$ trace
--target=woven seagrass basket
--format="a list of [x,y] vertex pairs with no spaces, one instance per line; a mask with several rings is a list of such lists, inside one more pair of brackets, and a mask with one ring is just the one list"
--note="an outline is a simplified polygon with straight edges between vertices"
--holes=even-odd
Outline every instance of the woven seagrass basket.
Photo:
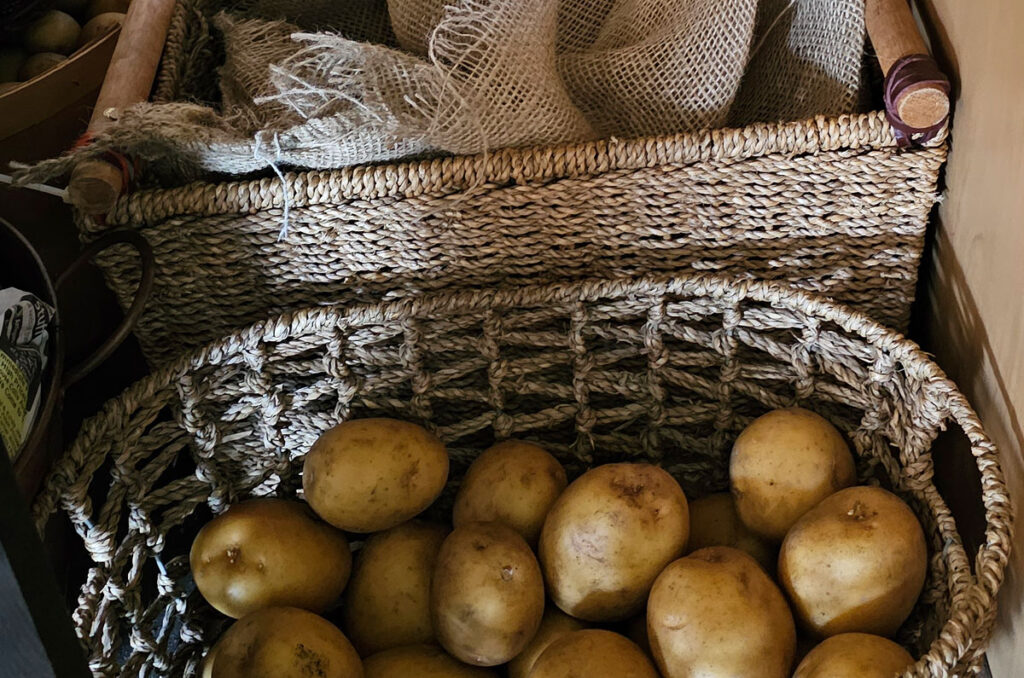
[[[498,150],[485,155],[450,157],[323,171],[298,172],[270,178],[199,183],[124,195],[103,223],[83,217],[79,226],[86,241],[114,228],[135,227],[152,242],[158,264],[153,296],[136,332],[145,353],[155,366],[275,312],[323,303],[369,302],[432,289],[551,282],[597,276],[687,272],[716,272],[789,282],[803,289],[835,298],[895,329],[906,329],[929,213],[936,199],[936,180],[947,153],[943,135],[923,148],[900,150],[883,111],[634,140],[611,139],[562,147]],[[188,101],[201,79],[214,93],[218,49],[200,10],[183,1],[171,25],[155,101]],[[97,260],[122,304],[129,304],[139,274],[130,252],[113,252]],[[280,238],[288,205],[288,236]]]
[[[727,458],[733,440],[746,423],[768,409],[799,403],[826,416],[847,434],[857,454],[860,481],[891,487],[912,506],[924,526],[931,556],[924,594],[897,638],[919,658],[905,678],[966,676],[977,670],[992,625],[1010,543],[1011,506],[996,451],[963,395],[914,344],[848,308],[777,284],[699,276],[618,279],[419,296],[377,305],[311,308],[265,320],[180,358],[129,389],[84,425],[75,443],[55,468],[34,510],[41,526],[58,508],[71,519],[92,561],[74,619],[98,675],[191,676],[226,621],[201,599],[189,577],[188,547],[199,526],[230,503],[255,495],[296,495],[303,456],[321,431],[347,418],[386,415],[422,422],[446,441],[452,458],[451,483],[433,510],[439,519],[449,515],[451,495],[472,458],[498,439],[516,437],[538,441],[557,455],[573,476],[589,466],[616,460],[650,460],[672,472],[692,499],[727,487]],[[964,430],[979,470],[987,526],[978,553],[966,553],[953,517],[932,481],[931,442],[946,425]]]

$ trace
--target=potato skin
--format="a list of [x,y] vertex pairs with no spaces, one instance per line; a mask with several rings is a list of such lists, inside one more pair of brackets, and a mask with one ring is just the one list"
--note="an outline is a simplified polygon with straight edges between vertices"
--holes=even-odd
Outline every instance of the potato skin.
[[857,633],[847,633],[830,637],[812,649],[796,668],[793,678],[892,678],[912,665],[915,660],[904,648],[890,640],[876,635]]
[[823,417],[802,408],[787,408],[772,411],[760,417],[746,427],[735,442],[730,459],[730,484],[740,519],[754,533],[777,542],[781,541],[790,527],[806,512],[827,496],[854,483],[856,478],[853,459],[844,437]]
[[190,564],[196,585],[203,597],[217,610],[236,619],[266,607],[289,606],[322,612],[338,600],[349,578],[352,559],[347,541],[341,532],[321,521],[301,502],[272,498],[260,498],[234,505],[208,523],[199,531],[191,547]]
[[750,555],[771,575],[775,572],[777,561],[777,550],[772,543],[749,530],[740,519],[731,493],[722,491],[690,502],[690,534],[688,548],[690,552],[713,546],[727,546],[740,549]]
[[783,543],[779,559],[779,579],[793,604],[794,613],[805,628],[819,637],[851,632],[869,633],[884,636],[892,636],[910,613],[923,587],[928,563],[926,543],[921,525],[909,507],[894,494],[877,487],[858,486],[845,489],[827,498],[803,516],[793,527]]
[[216,655],[213,665],[212,678],[334,678],[363,678],[363,670],[361,662],[353,647],[338,629],[322,618],[310,612],[296,608],[278,607],[259,610],[239,620],[226,631],[215,647]]
[[585,629],[567,634],[555,640],[537,659],[528,678],[658,678],[658,674],[650,660],[634,643],[624,636],[610,631],[597,629]]
[[565,635],[584,628],[583,622],[567,615],[552,604],[546,608],[537,632],[524,650],[509,662],[507,668],[509,678],[527,678],[537,659],[543,651],[555,641]]
[[507,662],[521,652],[537,632],[544,610],[544,586],[540,568],[530,548],[518,533],[502,523],[468,523],[452,531],[441,547],[432,583],[431,608],[434,630],[441,645],[458,660],[477,666],[493,666]]
[[688,538],[689,520],[687,500],[678,483],[664,470],[649,464],[620,463],[599,466],[583,474],[564,491],[548,514],[540,537],[539,554],[550,597],[564,612],[587,621],[619,621],[638,613],[643,607],[652,583],[665,566],[684,552]]
[[430,587],[437,556],[448,531],[444,526],[416,521],[412,521],[370,536],[356,557],[352,577],[346,592],[342,613],[344,630],[362,657],[392,648],[430,642],[434,637],[430,613]]
[[386,530],[409,520],[425,510],[443,490],[448,475],[449,461],[445,447],[437,437],[418,425],[387,418],[367,418],[344,422],[323,433],[306,456],[303,469],[303,487],[306,500],[324,520],[346,531],[364,533]]
[[55,53],[63,55],[70,55],[75,49],[81,28],[74,18],[67,14],[58,10],[48,10],[31,23],[24,31],[22,38],[25,48],[31,53]]
[[795,649],[796,633],[793,618],[781,592],[754,559],[740,550],[728,547],[710,547],[673,562],[659,576],[652,589],[648,605],[648,633],[653,657],[665,678],[730,678],[737,675],[746,678],[789,678]]
[[548,511],[568,484],[565,469],[555,458],[540,446],[525,441],[509,440],[497,444],[484,451],[469,467],[456,498],[453,511],[453,523],[456,528],[466,523],[495,521],[505,523],[520,533],[529,544],[535,546]]
[[365,678],[498,678],[494,670],[464,664],[451,657],[438,647],[430,645],[413,645],[393,648],[374,654],[364,660]]

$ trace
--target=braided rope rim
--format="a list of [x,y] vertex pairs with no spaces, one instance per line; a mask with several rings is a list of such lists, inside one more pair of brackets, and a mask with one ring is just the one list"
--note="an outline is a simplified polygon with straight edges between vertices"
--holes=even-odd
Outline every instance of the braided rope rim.
[[[630,170],[662,165],[687,165],[712,162],[728,164],[766,155],[794,156],[841,150],[898,150],[893,132],[884,111],[816,118],[789,123],[758,123],[743,128],[706,130],[694,133],[626,140],[610,139],[555,147],[511,148],[476,155],[450,156],[388,164],[284,173],[284,179],[273,178],[215,183],[195,182],[178,188],[145,190],[119,198],[108,219],[112,224],[151,223],[174,216],[253,212],[283,206],[286,192],[292,207],[336,203],[353,198],[374,199],[466,191],[492,184],[522,184],[593,175],[615,170]],[[944,132],[928,144],[927,148],[941,147],[945,140]]]
[[[229,365],[241,362],[236,349],[264,340],[281,341],[299,330],[328,328],[342,319],[365,323],[401,320],[413,313],[441,317],[454,308],[464,313],[506,309],[538,302],[592,301],[629,295],[678,294],[732,301],[747,299],[805,313],[820,321],[829,321],[888,355],[943,394],[950,418],[965,431],[980,473],[986,522],[985,539],[974,558],[974,573],[957,573],[957,596],[949,615],[927,653],[902,675],[906,678],[961,675],[958,671],[975,672],[993,623],[996,600],[1008,559],[1012,532],[1012,508],[995,447],[966,399],[942,371],[916,344],[845,306],[773,283],[699,275],[586,281],[520,288],[426,295],[383,304],[305,309],[262,321],[190,353],[130,387],[121,396],[105,404],[100,414],[86,422],[73,445],[54,467],[32,510],[40,532],[60,502],[83,538],[89,533],[88,516],[92,509],[87,498],[78,506],[69,500],[71,488],[80,487],[103,462],[104,453],[97,454],[89,442],[119,428],[139,406],[172,381],[185,377],[196,367]],[[967,560],[961,543],[945,543],[944,554],[948,560]]]

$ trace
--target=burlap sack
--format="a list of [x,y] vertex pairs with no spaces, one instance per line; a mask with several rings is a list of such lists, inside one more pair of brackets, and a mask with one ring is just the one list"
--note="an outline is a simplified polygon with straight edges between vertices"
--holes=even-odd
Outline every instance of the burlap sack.
[[[194,15],[221,35],[220,102],[214,102],[205,81],[198,97],[179,87],[173,102],[136,106],[88,146],[22,174],[22,181],[40,181],[67,171],[80,156],[115,150],[151,164],[142,182],[167,184],[214,174],[236,174],[287,167],[325,169],[434,154],[472,154],[508,147],[564,144],[605,137],[640,137],[690,131],[755,120],[797,119],[856,110],[864,28],[861,0],[397,0],[245,0],[228,4],[215,0],[187,0],[195,4]],[[208,41],[192,36],[204,56],[216,53]],[[208,20],[217,6],[229,6],[233,13]],[[218,108],[204,110],[180,100],[205,101]]]
[[576,103],[602,136],[638,137],[695,130],[724,124],[743,75],[754,26],[757,0],[604,0],[563,0],[558,62],[559,74]]
[[865,40],[864,3],[852,0],[759,0],[756,36],[740,91],[729,117],[730,125],[743,126],[751,123],[800,120],[816,115],[836,115],[857,110],[860,97],[863,48]]

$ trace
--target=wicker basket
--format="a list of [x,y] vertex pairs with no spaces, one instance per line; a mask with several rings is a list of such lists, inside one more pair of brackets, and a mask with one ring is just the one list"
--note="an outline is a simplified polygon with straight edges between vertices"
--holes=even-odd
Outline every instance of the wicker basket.
[[[900,494],[916,510],[928,538],[931,562],[924,593],[898,638],[920,658],[905,677],[961,677],[977,670],[993,621],[1010,542],[1011,506],[995,449],[963,396],[917,346],[850,309],[777,284],[701,276],[607,280],[413,297],[381,305],[312,308],[255,324],[183,357],[132,387],[84,425],[78,439],[55,469],[34,510],[41,526],[59,506],[71,518],[93,562],[74,617],[97,674],[190,676],[225,621],[199,597],[189,576],[187,549],[199,526],[230,503],[254,495],[295,495],[303,456],[320,432],[346,418],[384,414],[423,422],[447,441],[452,459],[452,483],[434,510],[438,517],[448,516],[452,491],[473,457],[496,440],[515,436],[542,442],[576,474],[588,466],[614,460],[654,460],[675,475],[691,498],[725,488],[730,443],[746,423],[767,409],[799,403],[825,415],[849,435],[857,454],[861,482],[879,482]],[[978,466],[987,524],[984,542],[976,554],[966,553],[953,518],[932,481],[931,442],[948,423],[964,429]]]
[[[275,178],[146,191],[123,197],[103,225],[89,219],[80,222],[86,241],[125,225],[139,229],[153,245],[158,263],[154,294],[136,332],[148,358],[155,365],[273,312],[320,303],[374,301],[383,296],[445,287],[546,282],[600,275],[710,271],[788,281],[804,289],[831,296],[895,328],[905,329],[914,293],[928,215],[936,199],[936,180],[946,154],[945,146],[899,151],[882,112],[635,141],[606,141],[569,147],[502,151],[483,156],[446,158],[392,165],[287,174],[283,183]],[[98,258],[110,285],[124,304],[137,286],[138,265],[129,252]],[[281,239],[285,194],[289,201],[288,236]]]
[[[914,293],[928,216],[936,198],[936,181],[947,152],[942,136],[925,148],[900,151],[882,111],[864,114],[625,141],[613,139],[567,147],[503,150],[482,155],[289,174],[285,176],[144,191],[123,197],[103,223],[83,218],[80,227],[87,241],[112,228],[137,227],[154,245],[158,268],[152,301],[137,330],[145,354],[156,365],[276,311],[324,303],[364,302],[442,287],[551,282],[594,276],[716,272],[787,281],[807,290],[833,297],[896,329],[905,329]],[[159,101],[216,100],[217,43],[204,23],[202,2],[182,2],[172,24],[155,98]],[[121,303],[128,303],[138,274],[131,253],[113,253],[98,260]],[[288,237],[280,238],[288,205]]]

